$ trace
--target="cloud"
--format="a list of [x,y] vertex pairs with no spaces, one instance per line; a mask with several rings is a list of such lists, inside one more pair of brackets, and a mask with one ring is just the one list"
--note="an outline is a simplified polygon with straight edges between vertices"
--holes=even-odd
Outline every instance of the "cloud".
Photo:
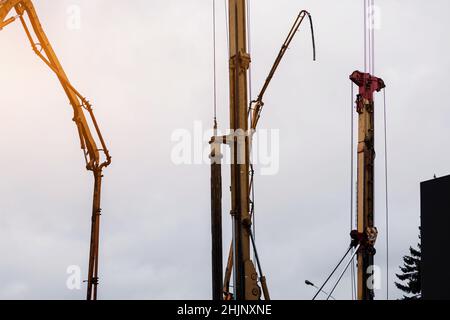
[[[172,132],[177,129],[190,129],[198,119],[207,127],[212,124],[212,59],[211,2],[198,0],[136,1],[131,5],[118,1],[79,1],[42,1],[35,4],[43,25],[73,84],[93,102],[95,111],[113,157],[113,165],[105,171],[100,252],[100,297],[106,299],[191,299],[210,298],[209,166],[194,166],[176,166],[170,162]],[[297,35],[267,93],[261,128],[280,129],[280,171],[276,176],[256,176],[257,243],[273,298],[310,299],[315,293],[302,283],[305,278],[319,284],[326,277],[349,243],[350,87],[348,75],[362,66],[362,9],[352,1],[278,1],[277,6],[267,0],[252,1],[252,95],[256,95],[298,11],[307,8],[314,17],[319,61],[312,63],[309,31],[305,26]],[[70,291],[65,287],[67,265],[79,265],[86,274],[89,243],[92,177],[85,171],[70,107],[54,76],[33,54],[19,24],[12,24],[0,32],[2,70],[0,104],[2,109],[0,175],[0,251],[3,257],[0,266],[1,298],[84,299],[84,291]],[[448,30],[448,1],[437,0],[427,5],[427,16],[423,15],[425,2],[379,2],[382,18],[377,37],[376,73],[387,82],[390,180],[391,244],[390,260],[392,297],[399,297],[393,286],[393,272],[410,245],[416,244],[419,221],[419,181],[448,173],[450,128],[446,124],[450,111],[441,91],[445,81],[450,48],[436,30]],[[377,138],[376,222],[380,230],[376,260],[384,273],[385,249],[383,170],[382,99],[377,95]],[[218,118],[221,129],[228,126],[228,87],[225,12],[218,0]],[[81,30],[66,29],[67,7],[74,4],[81,7]],[[229,194],[224,194],[224,244],[229,242]],[[348,275],[334,296],[344,299],[352,297]],[[229,183],[229,171],[224,168],[224,191]],[[376,294],[378,298],[385,298],[385,287]]]

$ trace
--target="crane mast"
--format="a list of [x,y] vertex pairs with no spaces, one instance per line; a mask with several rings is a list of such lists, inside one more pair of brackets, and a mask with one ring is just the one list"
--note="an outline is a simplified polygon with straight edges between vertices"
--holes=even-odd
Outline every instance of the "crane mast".
[[[105,143],[92,109],[90,102],[85,98],[72,86],[47,37],[42,27],[33,4],[31,0],[0,0],[0,30],[19,19],[24,29],[33,50],[40,59],[55,73],[69,100],[74,112],[74,116],[73,120],[76,124],[81,146],[86,162],[86,169],[93,172],[94,182],[93,202],[89,262],[87,297],[88,300],[97,300],[98,272],[99,232],[101,208],[100,209],[102,173],[103,169],[111,164],[111,157]],[[102,148],[98,148],[85,115],[86,110]],[[17,15],[7,18],[9,14],[14,9]],[[25,17],[25,13],[28,18],[31,28],[29,28]],[[31,32],[34,31],[36,41]],[[100,156],[101,151],[104,157]]]

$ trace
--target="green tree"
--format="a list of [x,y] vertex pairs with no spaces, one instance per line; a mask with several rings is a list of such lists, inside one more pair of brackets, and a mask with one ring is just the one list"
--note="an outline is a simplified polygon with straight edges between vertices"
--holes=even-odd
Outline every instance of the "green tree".
[[417,248],[409,247],[410,255],[403,256],[403,266],[400,266],[401,274],[396,274],[396,276],[401,282],[395,282],[396,287],[401,290],[404,294],[404,300],[419,299],[421,298],[421,238],[419,234],[419,242]]

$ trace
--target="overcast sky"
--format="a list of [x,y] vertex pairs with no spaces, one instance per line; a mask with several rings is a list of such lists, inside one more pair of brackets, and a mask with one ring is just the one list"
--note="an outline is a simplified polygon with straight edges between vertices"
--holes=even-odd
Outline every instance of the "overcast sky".
[[[193,130],[195,121],[201,121],[206,130],[212,123],[212,0],[135,0],[126,2],[115,0],[34,0],[44,28],[72,82],[92,103],[113,157],[113,164],[105,172],[102,208],[99,299],[210,299],[210,202],[208,165],[176,165],[171,161],[172,133],[177,129]],[[251,0],[251,26],[253,95],[259,90],[290,27],[301,8],[309,10],[315,22],[318,62],[312,62],[309,30],[304,26],[293,43],[267,93],[260,129],[280,129],[280,169],[277,175],[256,177],[256,228],[259,253],[272,297],[276,299],[310,299],[316,292],[303,284],[306,278],[320,285],[341,257],[349,243],[350,163],[350,73],[363,67],[363,2],[354,0],[277,0]],[[69,290],[66,286],[67,266],[80,265],[85,280],[87,271],[93,178],[85,169],[70,106],[55,77],[33,53],[19,22],[0,30],[0,105],[1,109],[0,142],[0,299],[84,299],[86,290]],[[381,24],[376,37],[376,75],[383,78],[387,85],[390,209],[390,299],[402,296],[394,287],[394,275],[410,245],[417,244],[420,219],[419,182],[450,173],[449,128],[450,109],[444,93],[449,69],[450,46],[444,33],[450,26],[447,15],[450,5],[447,0],[377,0]],[[375,260],[382,270],[382,288],[375,293],[378,299],[386,298],[385,278],[386,272],[382,95],[378,93],[376,103],[376,224],[380,232]],[[224,1],[217,0],[217,38],[219,127],[226,129],[228,121],[228,69]],[[73,30],[67,26],[71,4],[81,8],[81,28]],[[228,196],[224,198],[224,243],[227,248],[231,233]],[[350,279],[347,274],[334,295],[340,299],[351,299]],[[229,172],[224,171],[224,191],[229,183]]]

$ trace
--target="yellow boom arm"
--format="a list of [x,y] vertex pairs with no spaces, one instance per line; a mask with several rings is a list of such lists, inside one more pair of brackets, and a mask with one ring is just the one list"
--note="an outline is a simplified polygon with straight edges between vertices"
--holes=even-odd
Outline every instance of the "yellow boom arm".
[[[57,76],[74,110],[74,121],[77,127],[80,139],[81,147],[84,151],[86,159],[87,169],[92,171],[101,167],[109,166],[111,159],[108,151],[92,111],[92,107],[88,101],[71,85],[40,23],[37,15],[31,0],[0,0],[0,30],[11,23],[18,19],[20,20],[31,44],[33,50],[47,65]],[[99,150],[95,140],[92,135],[83,110],[88,112],[94,126],[105,156],[104,162],[100,159]],[[37,40],[35,41],[26,22],[25,13],[26,13]],[[9,18],[6,18],[14,8],[16,15]]]
[[[34,51],[57,76],[67,96],[74,111],[74,117],[73,119],[76,124],[81,144],[86,162],[86,168],[94,173],[94,184],[92,218],[89,263],[87,297],[88,301],[97,299],[99,243],[99,231],[101,210],[100,206],[102,173],[102,169],[108,166],[111,162],[111,158],[101,133],[93,112],[92,107],[87,99],[82,96],[70,83],[41,25],[31,0],[0,0],[0,30],[19,19],[23,27]],[[93,125],[99,141],[101,145],[101,149],[97,148],[97,144],[92,134],[84,112],[87,112]],[[14,9],[15,15],[8,17]],[[36,40],[30,32],[34,31]],[[103,157],[100,156],[100,152],[103,152]],[[32,25],[28,27],[27,21]]]

